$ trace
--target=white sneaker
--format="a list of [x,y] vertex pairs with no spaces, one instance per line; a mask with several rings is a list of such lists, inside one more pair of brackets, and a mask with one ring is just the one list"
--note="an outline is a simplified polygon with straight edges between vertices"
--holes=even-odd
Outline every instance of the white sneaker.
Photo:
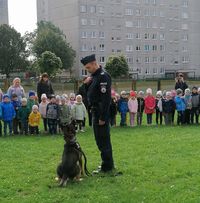
[[85,132],[83,129],[79,131],[84,132]]

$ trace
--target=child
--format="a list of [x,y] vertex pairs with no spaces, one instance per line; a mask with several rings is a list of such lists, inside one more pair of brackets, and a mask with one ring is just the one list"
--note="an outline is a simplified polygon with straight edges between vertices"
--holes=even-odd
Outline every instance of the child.
[[192,99],[191,92],[189,88],[185,89],[185,94],[184,98],[186,106],[185,113],[185,122],[186,124],[190,124],[191,118],[192,101]]
[[81,95],[77,95],[76,98],[76,102],[72,109],[72,117],[75,121],[76,119],[77,129],[76,131],[78,132],[78,128],[79,126],[79,130],[82,132],[84,132],[84,129],[82,129],[83,122],[85,117],[86,117],[86,112],[87,114],[86,108],[82,101],[82,97]]
[[29,116],[29,127],[30,133],[31,135],[36,134],[38,135],[39,133],[39,127],[40,123],[41,115],[39,112],[38,106],[37,105],[33,105],[32,110],[32,111]]
[[142,121],[144,108],[144,103],[145,105],[144,98],[144,92],[143,91],[139,91],[137,101],[138,101],[138,105],[137,118],[137,124],[138,126],[142,125]]
[[59,106],[61,103],[61,97],[58,95],[56,95],[56,102]]
[[41,115],[43,120],[43,124],[45,133],[49,132],[48,131],[47,126],[47,117],[46,119],[47,111],[47,106],[49,102],[48,103],[46,94],[42,94],[41,97],[41,103],[39,105],[39,111]]
[[30,113],[32,110],[33,105],[37,105],[35,92],[34,91],[30,91],[29,93],[29,97],[27,103],[27,108],[28,106]]
[[60,126],[62,130],[63,128],[63,126],[66,125],[70,124],[72,119],[71,110],[69,106],[70,105],[67,105],[66,101],[66,97],[63,97],[62,95],[61,100],[61,104],[59,110],[59,116]]
[[72,108],[76,101],[76,97],[74,93],[70,93],[69,101],[69,105],[71,109],[72,109]]
[[149,88],[146,90],[147,96],[145,98],[145,112],[147,116],[147,124],[150,125],[152,124],[152,116],[154,112],[155,107],[156,103],[155,105],[155,99],[152,94],[152,90],[153,89]]
[[[160,125],[162,125],[162,91],[157,91],[156,96],[156,108],[155,106],[156,112],[156,123],[158,126],[159,122],[160,119]],[[164,97],[166,94],[166,92],[164,92]]]
[[192,102],[191,117],[191,123],[194,124],[194,117],[195,115],[196,124],[200,123],[199,122],[199,112],[200,100],[200,96],[199,96],[197,91],[197,87],[193,87],[192,90]]
[[130,98],[128,102],[128,106],[130,115],[130,126],[133,127],[134,127],[135,123],[135,115],[137,114],[138,106],[138,102],[136,97],[136,93],[134,91],[130,91]]
[[177,125],[183,124],[182,125],[185,123],[185,111],[186,107],[185,102],[183,95],[183,91],[181,89],[177,89],[176,92],[177,92],[177,96],[175,98],[176,107],[178,115],[177,118]]
[[12,122],[16,115],[14,108],[10,100],[10,98],[6,93],[3,97],[2,108],[2,118],[4,125],[4,136],[8,135],[7,134],[7,128],[9,128],[9,134],[12,135]]
[[127,95],[126,91],[122,91],[121,94],[121,96],[118,102],[118,110],[121,116],[120,126],[127,126],[127,122],[126,124],[127,118],[128,106],[128,102]]
[[111,96],[112,100],[111,98],[110,113],[110,125],[112,126],[116,126],[116,122],[117,108],[117,101],[116,94],[114,90],[112,90],[111,92]]
[[18,117],[18,111],[21,105],[21,102],[19,100],[17,95],[15,94],[13,94],[12,96],[12,100],[11,104],[12,103],[15,110],[16,115],[14,119],[13,120],[13,131],[14,135],[18,135],[19,133],[18,129],[19,129],[21,128],[20,123]]
[[26,98],[22,98],[21,102],[22,104],[20,108],[19,109],[18,114],[18,118],[21,126],[20,133],[20,134],[24,135],[22,134],[28,135],[28,121],[30,113],[30,111],[28,107],[27,106],[27,100]]
[[57,134],[57,126],[59,118],[59,106],[60,105],[56,104],[56,99],[55,95],[51,95],[50,103],[47,106],[47,112],[46,117],[48,121],[48,125],[50,135]]
[[172,123],[172,114],[174,109],[175,103],[173,99],[172,100],[172,95],[170,91],[167,91],[166,93],[166,97],[167,98],[163,99],[162,104],[163,114],[165,122],[165,125],[172,125],[173,121]]
[[174,125],[174,119],[175,121],[174,117],[175,119],[176,105],[175,100],[176,94],[177,96],[176,90],[171,90],[171,95],[172,99],[174,102],[174,107],[172,113],[172,122]]

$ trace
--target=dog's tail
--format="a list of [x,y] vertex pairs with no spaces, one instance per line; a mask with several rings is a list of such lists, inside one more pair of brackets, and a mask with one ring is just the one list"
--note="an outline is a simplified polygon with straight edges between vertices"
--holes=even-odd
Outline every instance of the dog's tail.
[[90,176],[91,175],[87,168],[87,158],[85,154],[82,150],[81,148],[79,149],[82,154],[84,158],[84,171],[87,176]]

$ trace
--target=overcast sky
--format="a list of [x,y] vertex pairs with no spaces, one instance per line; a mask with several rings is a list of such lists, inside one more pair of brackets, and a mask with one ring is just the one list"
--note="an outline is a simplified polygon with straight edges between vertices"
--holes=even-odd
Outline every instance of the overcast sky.
[[9,12],[9,24],[15,28],[18,31],[23,34],[27,31],[31,31],[35,29],[36,27],[37,18],[36,7],[36,0],[8,0]]

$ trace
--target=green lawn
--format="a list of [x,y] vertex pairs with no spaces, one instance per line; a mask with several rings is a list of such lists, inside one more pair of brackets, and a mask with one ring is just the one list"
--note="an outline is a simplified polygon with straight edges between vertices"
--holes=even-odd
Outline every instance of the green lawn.
[[[70,182],[66,188],[59,188],[55,181],[57,164],[59,163],[63,149],[64,142],[61,136],[52,137],[44,135],[40,137],[32,136],[26,137],[22,136],[14,137],[0,138],[0,202],[27,202],[46,203],[71,202],[78,203],[93,202],[98,203],[121,202],[119,203],[140,202],[164,203],[173,202],[200,202],[200,128],[196,126],[186,127],[144,127],[137,128],[116,128],[112,129],[112,137],[115,163],[118,169],[124,173],[123,176],[113,177],[109,176],[103,177],[98,176],[86,178],[80,183]],[[99,154],[94,141],[91,129],[87,129],[87,133],[78,135],[78,139],[87,156],[89,162],[88,167],[90,171],[96,168],[100,162]]]

